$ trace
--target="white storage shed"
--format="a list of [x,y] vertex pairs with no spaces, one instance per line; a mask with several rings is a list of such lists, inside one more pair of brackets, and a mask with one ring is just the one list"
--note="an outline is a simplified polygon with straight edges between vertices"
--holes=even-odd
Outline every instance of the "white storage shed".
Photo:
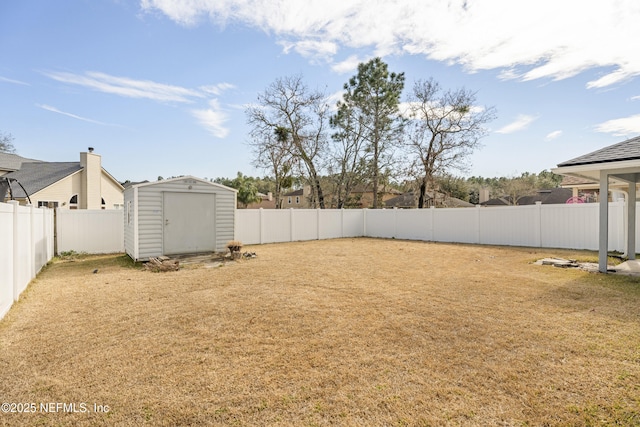
[[161,181],[138,184],[126,189],[124,193],[124,227],[125,251],[134,261],[142,261],[162,255],[172,255],[205,252],[221,252],[226,250],[226,242],[234,239],[235,227],[235,215],[237,190],[190,176],[185,176]]

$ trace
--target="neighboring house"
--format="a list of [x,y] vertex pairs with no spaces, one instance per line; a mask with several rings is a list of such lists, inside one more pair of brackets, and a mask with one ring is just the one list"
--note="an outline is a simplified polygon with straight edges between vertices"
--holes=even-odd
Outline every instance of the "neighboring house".
[[[529,196],[523,196],[518,200],[517,205],[532,205],[540,201],[543,204],[566,204],[570,198],[572,198],[573,193],[571,189],[563,188],[555,188],[553,189],[538,190],[537,194]],[[508,206],[512,205],[510,196],[503,197],[491,199],[480,204],[483,206]]]
[[[429,207],[433,206],[445,208],[474,207],[475,205],[466,201],[437,192],[427,192],[427,202],[425,203],[425,207]],[[417,208],[417,196],[412,192],[408,192],[398,196],[387,200],[384,204],[386,208],[402,208],[406,209],[411,208]]]
[[306,186],[302,189],[296,190],[286,193],[282,197],[282,209],[295,208],[305,209],[312,208],[309,201],[311,190],[310,192],[310,187]]
[[597,199],[599,191],[599,183],[595,181],[585,178],[570,176],[564,176],[560,186],[563,188],[572,189],[572,197],[578,197],[586,202],[597,202]]
[[[304,186],[303,188],[289,192],[283,195],[282,208],[307,209],[313,208],[311,201],[311,186]],[[370,187],[366,186],[358,186],[351,191],[348,202],[344,204],[346,208],[371,208],[373,205],[373,193]],[[384,202],[390,199],[402,194],[400,191],[393,189],[385,189],[381,184],[379,193],[383,202],[381,207],[385,207]],[[331,208],[331,193],[324,192],[325,203],[327,208]]]
[[[93,153],[93,149],[89,148],[88,152],[80,153],[80,162],[48,162],[23,158],[19,156],[4,153],[0,154],[0,172],[4,177],[16,179],[26,191],[34,206],[58,207],[70,209],[123,209],[123,186],[101,166],[101,156]],[[28,203],[27,196],[20,186],[12,185],[13,197],[22,204]]]
[[17,171],[22,167],[22,163],[29,162],[39,162],[39,160],[30,159],[22,157],[18,155],[10,153],[0,152],[0,176],[6,175],[8,173]]
[[250,203],[246,208],[249,209],[261,209],[259,208],[268,209],[275,209],[275,199],[273,198],[273,194],[270,192],[266,194],[258,193],[258,197],[261,198],[259,202]]

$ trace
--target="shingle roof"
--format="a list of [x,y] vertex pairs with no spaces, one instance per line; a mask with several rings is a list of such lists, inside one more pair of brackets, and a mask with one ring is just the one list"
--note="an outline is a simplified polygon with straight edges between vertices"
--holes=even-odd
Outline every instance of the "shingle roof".
[[39,162],[39,160],[30,159],[22,157],[18,155],[10,153],[0,152],[0,170],[11,171],[15,171],[19,170],[24,162]]
[[[3,177],[15,178],[24,188],[31,195],[64,178],[82,169],[79,162],[37,162],[26,162],[22,163],[21,169],[7,174]],[[22,198],[26,196],[19,186],[12,186],[14,198]]]
[[598,150],[558,164],[558,167],[583,165],[619,161],[640,159],[640,136],[638,136]]

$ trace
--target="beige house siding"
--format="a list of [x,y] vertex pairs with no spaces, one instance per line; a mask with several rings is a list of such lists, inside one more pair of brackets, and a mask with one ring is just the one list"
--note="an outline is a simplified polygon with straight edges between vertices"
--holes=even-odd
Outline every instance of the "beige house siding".
[[34,206],[38,206],[40,202],[57,202],[57,207],[68,209],[70,200],[73,195],[78,195],[78,198],[81,198],[82,184],[82,171],[78,171],[43,189],[29,196]]
[[[60,208],[68,209],[74,205],[70,205],[70,201],[73,196],[77,194],[77,204],[75,208],[82,209],[87,206],[85,194],[83,191],[84,171],[79,171],[66,177],[44,189],[29,196],[32,202],[36,207],[41,202],[57,202]],[[102,193],[98,193],[94,198],[98,198],[99,202],[98,207],[92,207],[89,209],[102,209],[101,199],[105,200],[105,209],[121,209],[124,202],[123,191],[121,186],[113,180],[111,176],[103,170],[100,179],[100,183],[99,187]],[[93,187],[95,192],[95,184]]]
[[124,200],[123,189],[120,184],[115,182],[108,174],[103,171],[101,178],[101,185],[102,197],[105,202],[105,209],[123,209]]

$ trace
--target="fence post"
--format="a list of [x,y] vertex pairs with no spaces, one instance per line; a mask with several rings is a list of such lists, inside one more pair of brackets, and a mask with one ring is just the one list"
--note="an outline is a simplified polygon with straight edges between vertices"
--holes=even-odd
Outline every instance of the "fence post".
[[294,231],[294,217],[293,208],[289,208],[290,214],[290,237],[289,241],[291,242],[293,241]]
[[29,242],[30,264],[30,280],[34,278],[36,274],[36,253],[35,230],[35,207],[31,204],[25,205],[29,208],[30,212],[29,219],[30,217],[30,235]]
[[477,204],[479,205],[476,205],[475,215],[476,219],[475,224],[476,222],[476,242],[477,244],[481,244],[481,228],[480,211],[481,205]]
[[541,201],[535,201],[535,212],[533,228],[534,235],[534,239],[533,246],[536,247],[542,247],[542,227],[541,223],[542,221],[541,217],[542,203]]
[[363,233],[363,237],[368,237],[367,234],[367,214],[366,216],[367,210],[369,208],[364,208],[362,209],[363,213]]
[[344,208],[341,208],[340,213],[341,211],[341,238],[344,238]]
[[316,221],[317,228],[316,226],[317,238],[316,240],[320,240],[320,229],[321,231],[320,217],[321,215],[320,208],[317,208],[316,212],[317,214]]
[[398,226],[397,228],[398,222],[398,208],[396,207],[393,208],[394,214],[394,223],[393,238],[398,238]]
[[264,227],[263,226],[263,208],[259,208],[259,225],[258,223],[259,231],[259,244],[263,244],[264,239],[263,232]]
[[19,248],[18,244],[19,240],[19,227],[18,212],[19,202],[13,200],[11,201],[7,202],[13,206],[13,248],[12,252],[13,260],[13,297],[14,301],[18,301],[19,295],[18,288],[19,290],[19,283],[18,283],[20,274],[19,263],[20,259],[19,254]]
[[429,225],[430,229],[431,241],[435,241],[435,232],[434,228],[435,222],[435,206],[432,205],[430,208],[430,215],[431,213],[430,219],[430,223]]

